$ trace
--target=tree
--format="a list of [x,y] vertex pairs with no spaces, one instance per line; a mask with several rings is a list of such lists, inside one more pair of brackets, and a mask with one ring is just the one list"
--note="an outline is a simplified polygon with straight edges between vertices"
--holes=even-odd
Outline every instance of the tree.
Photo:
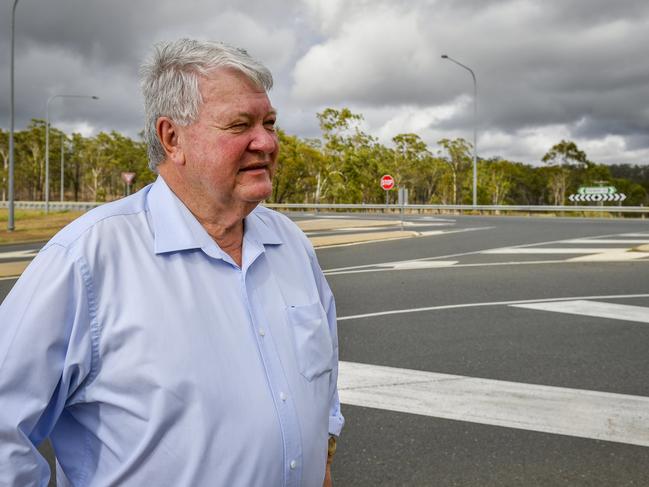
[[576,144],[571,141],[562,140],[556,144],[543,156],[542,161],[547,164],[557,166],[568,166],[587,167],[592,164],[588,159],[585,152],[579,150]]
[[463,138],[449,139],[444,138],[437,142],[446,152],[447,156],[446,160],[451,170],[453,183],[452,189],[453,191],[453,204],[458,205],[458,201],[463,202],[462,192],[463,184],[466,174],[471,167],[472,162],[471,153],[472,145]]
[[483,200],[487,200],[486,203],[494,205],[503,205],[512,187],[512,168],[510,162],[502,159],[494,159],[479,162],[478,169],[480,176],[480,192]]
[[566,200],[566,193],[571,181],[571,174],[575,168],[586,170],[590,168],[592,164],[588,159],[585,152],[579,150],[576,144],[571,141],[562,140],[556,144],[542,157],[542,161],[553,168],[549,171],[548,186],[552,194],[552,200],[554,205],[564,205]]

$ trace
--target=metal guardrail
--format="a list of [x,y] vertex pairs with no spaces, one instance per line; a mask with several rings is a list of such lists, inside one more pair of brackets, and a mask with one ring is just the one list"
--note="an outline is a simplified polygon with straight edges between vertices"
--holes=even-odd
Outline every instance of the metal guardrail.
[[405,205],[384,205],[348,204],[265,204],[267,207],[280,210],[285,209],[345,210],[369,210],[399,212],[405,211],[409,212],[414,211],[421,212],[428,211],[445,212],[449,211],[470,212],[497,212],[501,213],[514,212],[530,213],[534,212],[557,213],[643,213],[649,213],[649,207],[637,206],[582,206],[522,205],[420,205],[413,204]]
[[[49,202],[50,211],[86,211],[104,204],[103,202]],[[26,209],[45,210],[45,202],[37,201],[15,201],[13,206],[17,209]],[[8,208],[8,201],[0,201],[0,208]]]
[[[639,206],[582,206],[522,205],[423,205],[411,204],[407,205],[349,204],[274,204],[268,203],[263,206],[280,210],[360,210],[396,212],[424,212],[428,211],[441,212],[485,212],[508,213],[515,212],[530,213],[649,213],[649,207]],[[104,204],[103,202],[49,202],[51,211],[62,211],[66,210],[81,211],[86,211]],[[45,210],[45,203],[38,201],[16,201],[14,207],[18,209],[30,209]],[[0,208],[8,208],[8,202],[0,200]]]

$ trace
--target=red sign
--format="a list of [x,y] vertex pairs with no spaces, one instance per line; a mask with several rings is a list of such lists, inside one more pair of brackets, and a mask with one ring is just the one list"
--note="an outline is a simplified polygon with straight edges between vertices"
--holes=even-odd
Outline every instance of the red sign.
[[380,182],[381,188],[387,191],[393,188],[395,184],[394,178],[390,175],[384,175],[383,177],[382,175]]
[[136,173],[132,172],[122,172],[121,175],[122,180],[128,185],[131,185],[135,179]]

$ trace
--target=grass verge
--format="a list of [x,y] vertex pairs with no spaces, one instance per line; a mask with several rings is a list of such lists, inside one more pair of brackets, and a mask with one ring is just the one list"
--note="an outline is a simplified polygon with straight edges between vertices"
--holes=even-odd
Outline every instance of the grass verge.
[[7,230],[8,215],[8,209],[0,209],[0,244],[20,243],[36,241],[43,241],[48,240],[62,228],[85,212],[73,211],[51,212],[48,214],[42,211],[34,210],[16,210],[14,216],[14,222],[15,230],[11,232]]

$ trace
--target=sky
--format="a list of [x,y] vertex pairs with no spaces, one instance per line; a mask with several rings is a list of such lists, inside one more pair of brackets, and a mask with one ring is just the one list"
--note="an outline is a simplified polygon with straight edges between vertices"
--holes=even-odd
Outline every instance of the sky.
[[[561,139],[574,140],[593,162],[649,165],[649,2],[645,0],[251,0],[241,1],[207,0],[20,0],[16,10],[15,51],[15,127],[22,130],[32,118],[45,118],[47,98],[57,94],[94,95],[100,100],[60,98],[50,102],[50,123],[67,132],[75,131],[88,135],[115,130],[136,138],[144,123],[138,76],[139,64],[150,55],[153,43],[183,37],[224,41],[247,50],[271,69],[276,81],[270,97],[279,113],[278,125],[288,133],[302,137],[320,136],[316,113],[328,107],[347,108],[364,116],[363,129],[390,147],[392,137],[400,133],[418,133],[435,153],[438,139],[462,137],[472,142],[474,123],[477,127],[479,157],[500,157],[539,166],[542,156]],[[9,129],[9,79],[11,0],[4,0],[0,6],[0,129]],[[477,117],[474,121],[473,82],[469,71],[441,57],[443,53],[473,69],[478,82]]]

